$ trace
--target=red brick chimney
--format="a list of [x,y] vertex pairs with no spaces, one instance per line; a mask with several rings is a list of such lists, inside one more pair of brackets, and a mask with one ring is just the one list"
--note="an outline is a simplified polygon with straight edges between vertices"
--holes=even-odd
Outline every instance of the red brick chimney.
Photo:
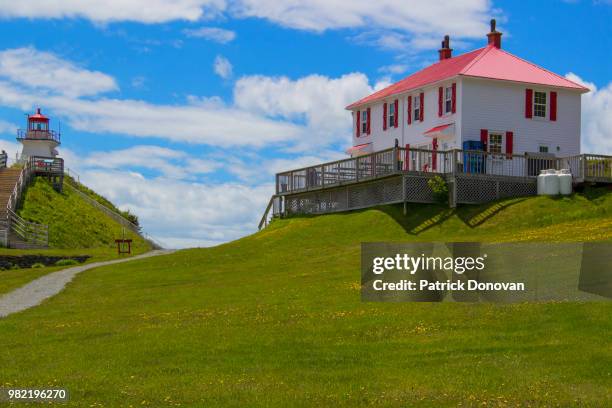
[[452,50],[449,46],[450,40],[449,35],[445,35],[444,39],[441,43],[441,48],[439,51],[439,60],[441,61],[446,59],[450,59],[452,56]]
[[502,33],[497,31],[496,28],[496,21],[495,19],[491,19],[490,23],[490,27],[491,31],[487,34],[488,42],[489,45],[493,45],[496,48],[500,49],[501,47],[501,39]]

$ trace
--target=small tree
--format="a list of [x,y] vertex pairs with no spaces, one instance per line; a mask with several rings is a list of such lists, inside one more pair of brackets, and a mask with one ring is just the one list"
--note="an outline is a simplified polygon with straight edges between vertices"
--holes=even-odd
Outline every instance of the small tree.
[[428,185],[431,189],[433,193],[434,197],[437,202],[443,203],[447,202],[448,198],[448,187],[446,181],[440,176],[436,175],[428,180]]

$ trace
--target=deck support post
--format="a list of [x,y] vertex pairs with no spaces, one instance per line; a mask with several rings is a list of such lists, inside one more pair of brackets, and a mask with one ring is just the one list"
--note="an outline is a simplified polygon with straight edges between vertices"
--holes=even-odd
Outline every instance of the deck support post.
[[406,176],[404,175],[401,176],[402,182],[402,191],[403,211],[403,215],[406,216],[407,214],[407,199],[406,180]]
[[449,208],[456,208],[457,204],[457,184],[455,175],[453,173],[453,175],[449,177],[447,182],[448,190],[448,202]]

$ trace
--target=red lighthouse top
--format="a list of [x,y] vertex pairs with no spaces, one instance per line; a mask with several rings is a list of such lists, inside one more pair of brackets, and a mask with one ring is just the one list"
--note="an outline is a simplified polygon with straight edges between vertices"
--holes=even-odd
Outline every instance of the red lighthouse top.
[[21,141],[26,140],[46,140],[54,142],[58,144],[60,143],[60,135],[59,133],[49,129],[49,123],[50,119],[42,113],[40,108],[37,108],[36,113],[27,117],[27,130],[18,129],[17,139]]
[[49,118],[41,113],[41,112],[40,108],[37,108],[37,112],[33,115],[28,115],[28,121],[31,122],[44,122],[48,123],[49,122]]

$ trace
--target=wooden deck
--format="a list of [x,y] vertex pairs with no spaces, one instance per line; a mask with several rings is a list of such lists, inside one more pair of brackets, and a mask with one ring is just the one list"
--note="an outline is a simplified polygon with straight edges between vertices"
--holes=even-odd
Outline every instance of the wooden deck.
[[276,174],[276,195],[286,195],[335,187],[352,183],[357,183],[379,179],[399,174],[422,175],[428,176],[432,174],[447,176],[476,176],[480,179],[484,177],[531,178],[535,179],[542,169],[570,169],[575,182],[597,182],[612,183],[612,156],[587,154],[565,157],[555,157],[551,155],[531,154],[519,155],[497,154],[479,151],[468,151],[457,149],[446,151],[436,151],[421,149],[408,149],[401,147],[385,150],[354,158],[346,159],[280,173]]
[[258,227],[264,228],[272,216],[295,213],[308,213],[317,214],[365,208],[385,204],[414,202],[431,203],[436,201],[428,182],[432,177],[440,176],[447,182],[449,207],[459,204],[476,204],[503,198],[536,195],[537,175],[544,169],[570,169],[575,184],[586,182],[612,183],[612,156],[585,154],[567,157],[539,154],[514,155],[462,150],[435,151],[423,149],[409,149],[398,147],[353,158],[330,162],[276,174],[276,194],[272,197]]

